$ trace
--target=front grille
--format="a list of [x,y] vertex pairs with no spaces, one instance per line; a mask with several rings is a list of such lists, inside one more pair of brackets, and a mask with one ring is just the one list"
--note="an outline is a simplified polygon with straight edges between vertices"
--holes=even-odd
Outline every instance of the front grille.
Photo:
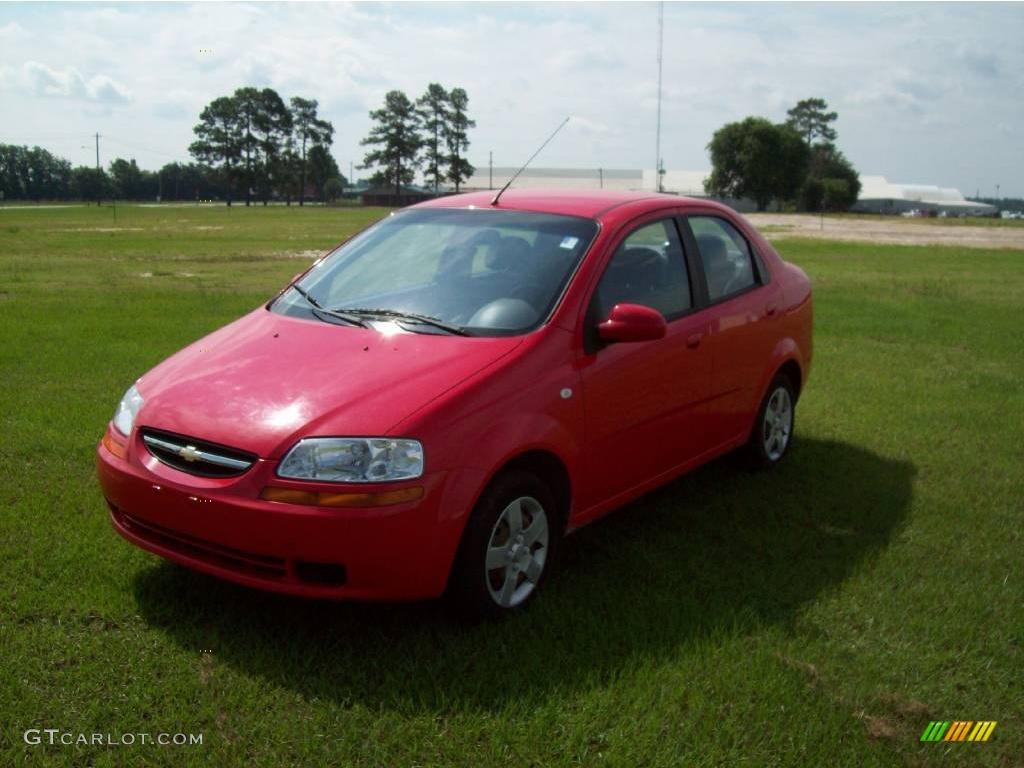
[[231,477],[240,475],[247,471],[257,459],[255,455],[232,448],[185,436],[145,428],[142,432],[142,440],[149,452],[161,462],[176,469],[191,474],[206,477]]

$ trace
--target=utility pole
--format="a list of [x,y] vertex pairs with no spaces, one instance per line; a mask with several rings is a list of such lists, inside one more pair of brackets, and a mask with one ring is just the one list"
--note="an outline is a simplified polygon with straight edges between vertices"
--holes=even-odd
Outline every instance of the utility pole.
[[100,136],[97,131],[95,135],[96,171],[97,169],[97,206],[100,206],[102,194],[101,184],[99,152],[99,140]]
[[489,151],[489,190],[493,190],[493,151]]
[[662,82],[663,54],[663,27],[664,3],[660,1],[659,6],[657,60],[658,68],[657,95],[656,151],[655,176],[655,189],[659,192],[663,191],[661,171],[661,161],[660,144],[661,122]]

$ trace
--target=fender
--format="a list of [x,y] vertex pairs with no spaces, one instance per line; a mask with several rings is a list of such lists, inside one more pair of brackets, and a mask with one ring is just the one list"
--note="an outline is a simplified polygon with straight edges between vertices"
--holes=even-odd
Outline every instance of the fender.
[[764,373],[755,390],[755,400],[751,405],[752,417],[749,425],[743,432],[748,439],[758,412],[758,406],[771,380],[783,365],[789,362],[793,362],[799,367],[801,374],[801,380],[798,384],[801,391],[807,378],[807,367],[800,348],[796,341],[790,337],[785,337],[778,341],[773,349]]
[[[516,458],[533,451],[542,451],[555,457],[565,467],[569,480],[571,501],[578,474],[578,467],[580,460],[580,446],[567,428],[548,414],[536,413],[525,417],[509,415],[485,429],[486,439],[481,441],[465,440],[462,460],[465,468],[451,472],[438,512],[438,527],[434,542],[434,552],[439,568],[445,569],[445,581],[452,566],[468,520],[486,489],[503,468]],[[572,515],[571,503],[566,520]]]

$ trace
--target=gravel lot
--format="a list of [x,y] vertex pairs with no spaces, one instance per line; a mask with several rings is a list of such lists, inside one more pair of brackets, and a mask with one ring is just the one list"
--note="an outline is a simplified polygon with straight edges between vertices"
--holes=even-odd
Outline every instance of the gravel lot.
[[821,218],[811,215],[755,213],[745,215],[768,239],[781,239],[790,237],[916,245],[955,245],[983,248],[1024,249],[1024,226],[978,225],[962,224],[954,220],[934,220],[887,217],[870,218],[830,217]]

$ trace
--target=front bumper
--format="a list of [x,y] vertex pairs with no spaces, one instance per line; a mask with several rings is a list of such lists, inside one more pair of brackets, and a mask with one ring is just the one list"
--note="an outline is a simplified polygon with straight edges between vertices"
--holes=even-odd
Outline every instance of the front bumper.
[[[261,460],[241,477],[225,479],[196,477],[162,464],[145,449],[135,431],[122,459],[101,443],[97,448],[97,470],[114,529],[129,541],[161,557],[239,584],[287,594],[336,599],[407,600],[436,597],[443,592],[464,522],[483,477],[474,471],[428,474],[414,482],[424,487],[424,497],[413,502],[370,508],[338,508],[296,505],[260,500],[259,492],[267,483],[324,491],[323,484],[286,483],[274,477],[276,462]],[[407,482],[346,489],[357,491],[387,491],[409,486]]]

